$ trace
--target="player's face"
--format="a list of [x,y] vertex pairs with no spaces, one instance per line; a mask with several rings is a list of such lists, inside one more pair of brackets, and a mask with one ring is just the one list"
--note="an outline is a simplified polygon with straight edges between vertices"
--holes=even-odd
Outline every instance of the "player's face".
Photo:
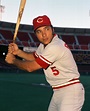
[[39,27],[35,32],[37,37],[39,41],[45,45],[49,44],[51,41],[53,37],[53,28],[50,26],[41,26],[43,27]]

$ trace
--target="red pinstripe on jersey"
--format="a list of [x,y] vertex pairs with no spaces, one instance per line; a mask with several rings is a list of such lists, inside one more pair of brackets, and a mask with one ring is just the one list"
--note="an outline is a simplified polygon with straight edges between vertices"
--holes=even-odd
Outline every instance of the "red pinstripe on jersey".
[[52,86],[53,89],[57,89],[61,88],[75,84],[80,83],[80,82],[79,78],[74,78],[76,79],[73,79],[63,84],[59,85]]

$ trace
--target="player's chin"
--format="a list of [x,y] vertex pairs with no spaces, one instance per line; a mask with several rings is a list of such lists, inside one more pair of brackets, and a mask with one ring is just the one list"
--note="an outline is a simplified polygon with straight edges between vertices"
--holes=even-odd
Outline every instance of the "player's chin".
[[50,43],[46,42],[41,42],[45,45],[48,45]]
[[41,42],[45,45],[47,45],[51,42],[49,41],[43,41]]

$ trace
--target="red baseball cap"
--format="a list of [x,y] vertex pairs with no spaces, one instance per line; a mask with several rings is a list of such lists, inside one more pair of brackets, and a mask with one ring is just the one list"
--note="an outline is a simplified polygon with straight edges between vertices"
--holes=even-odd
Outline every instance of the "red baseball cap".
[[51,22],[48,16],[44,15],[43,16],[39,16],[34,19],[33,20],[33,24],[34,30],[35,30],[40,27],[43,26],[50,26],[51,24]]

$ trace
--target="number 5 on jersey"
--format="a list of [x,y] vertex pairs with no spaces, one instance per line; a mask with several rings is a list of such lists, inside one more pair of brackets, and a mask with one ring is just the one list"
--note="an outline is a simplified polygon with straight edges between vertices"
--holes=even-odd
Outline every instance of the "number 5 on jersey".
[[53,75],[57,76],[58,74],[59,76],[59,71],[57,70],[55,66],[53,67],[51,67],[51,69],[53,73]]

